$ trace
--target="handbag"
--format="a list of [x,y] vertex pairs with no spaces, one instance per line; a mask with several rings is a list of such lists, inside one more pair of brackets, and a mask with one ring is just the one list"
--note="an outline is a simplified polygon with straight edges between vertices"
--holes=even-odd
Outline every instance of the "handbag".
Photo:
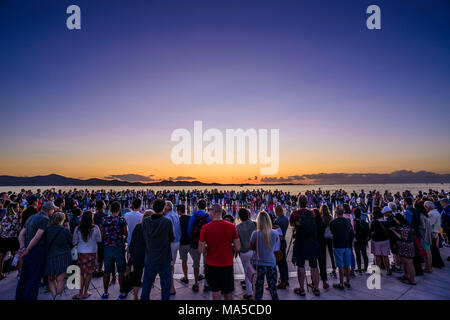
[[283,252],[280,250],[276,250],[278,251],[274,251],[275,258],[277,263],[283,259]]
[[423,257],[426,255],[426,252],[416,235],[414,235],[414,239],[415,251],[416,255]]

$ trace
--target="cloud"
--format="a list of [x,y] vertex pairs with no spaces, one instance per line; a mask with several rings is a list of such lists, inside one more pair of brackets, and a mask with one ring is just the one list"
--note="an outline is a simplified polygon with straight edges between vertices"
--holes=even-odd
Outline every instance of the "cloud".
[[111,175],[104,178],[107,179],[117,179],[122,181],[133,182],[151,182],[158,181],[161,179],[157,179],[151,178],[155,176],[154,175],[142,176],[144,175],[134,174],[118,174],[114,175]]
[[450,174],[440,174],[424,171],[415,172],[407,170],[399,170],[391,173],[324,173],[312,174],[296,175],[284,177],[263,177],[261,180],[262,183],[290,183],[299,182],[315,184],[377,184],[400,183],[450,183]]
[[304,180],[304,177],[299,175],[292,175],[294,176],[280,177],[265,177],[261,178],[261,182],[264,183],[295,183],[293,182]]
[[178,176],[174,178],[173,177],[169,177],[168,180],[175,181],[182,181],[193,180],[197,179],[195,177],[185,176]]

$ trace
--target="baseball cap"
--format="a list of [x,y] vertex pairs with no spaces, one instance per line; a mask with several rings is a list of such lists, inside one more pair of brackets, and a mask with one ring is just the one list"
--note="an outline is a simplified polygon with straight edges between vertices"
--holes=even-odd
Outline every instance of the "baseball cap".
[[382,214],[384,214],[388,212],[392,212],[392,210],[389,206],[385,206],[382,210]]

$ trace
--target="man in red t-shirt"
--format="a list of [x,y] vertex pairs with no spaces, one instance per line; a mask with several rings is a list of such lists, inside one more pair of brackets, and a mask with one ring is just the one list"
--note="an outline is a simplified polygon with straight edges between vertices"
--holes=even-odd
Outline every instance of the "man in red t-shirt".
[[212,292],[213,300],[220,300],[223,293],[225,300],[232,300],[232,291],[234,291],[234,278],[233,261],[234,251],[239,253],[240,247],[240,242],[236,227],[231,223],[222,219],[222,207],[218,204],[213,204],[209,210],[209,215],[212,220],[211,222],[203,226],[201,230],[198,249],[200,253],[206,253],[205,270],[205,274],[206,280],[210,287]]

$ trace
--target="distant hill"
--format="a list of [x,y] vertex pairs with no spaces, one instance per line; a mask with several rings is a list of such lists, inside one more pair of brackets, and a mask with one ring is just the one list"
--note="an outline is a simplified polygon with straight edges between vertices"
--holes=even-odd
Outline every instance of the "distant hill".
[[[0,175],[0,186],[125,186],[123,187],[132,186],[166,186],[170,187],[185,186],[222,186],[225,184],[215,183],[205,183],[198,181],[179,181],[165,180],[157,182],[146,183],[138,182],[128,182],[115,179],[113,180],[93,178],[84,180],[80,179],[70,178],[55,174],[50,174],[50,175],[27,177],[20,177],[4,175]],[[252,186],[252,184],[227,184],[225,185],[244,186]],[[287,185],[293,185],[295,184],[289,183]],[[282,184],[274,184],[278,186]]]

